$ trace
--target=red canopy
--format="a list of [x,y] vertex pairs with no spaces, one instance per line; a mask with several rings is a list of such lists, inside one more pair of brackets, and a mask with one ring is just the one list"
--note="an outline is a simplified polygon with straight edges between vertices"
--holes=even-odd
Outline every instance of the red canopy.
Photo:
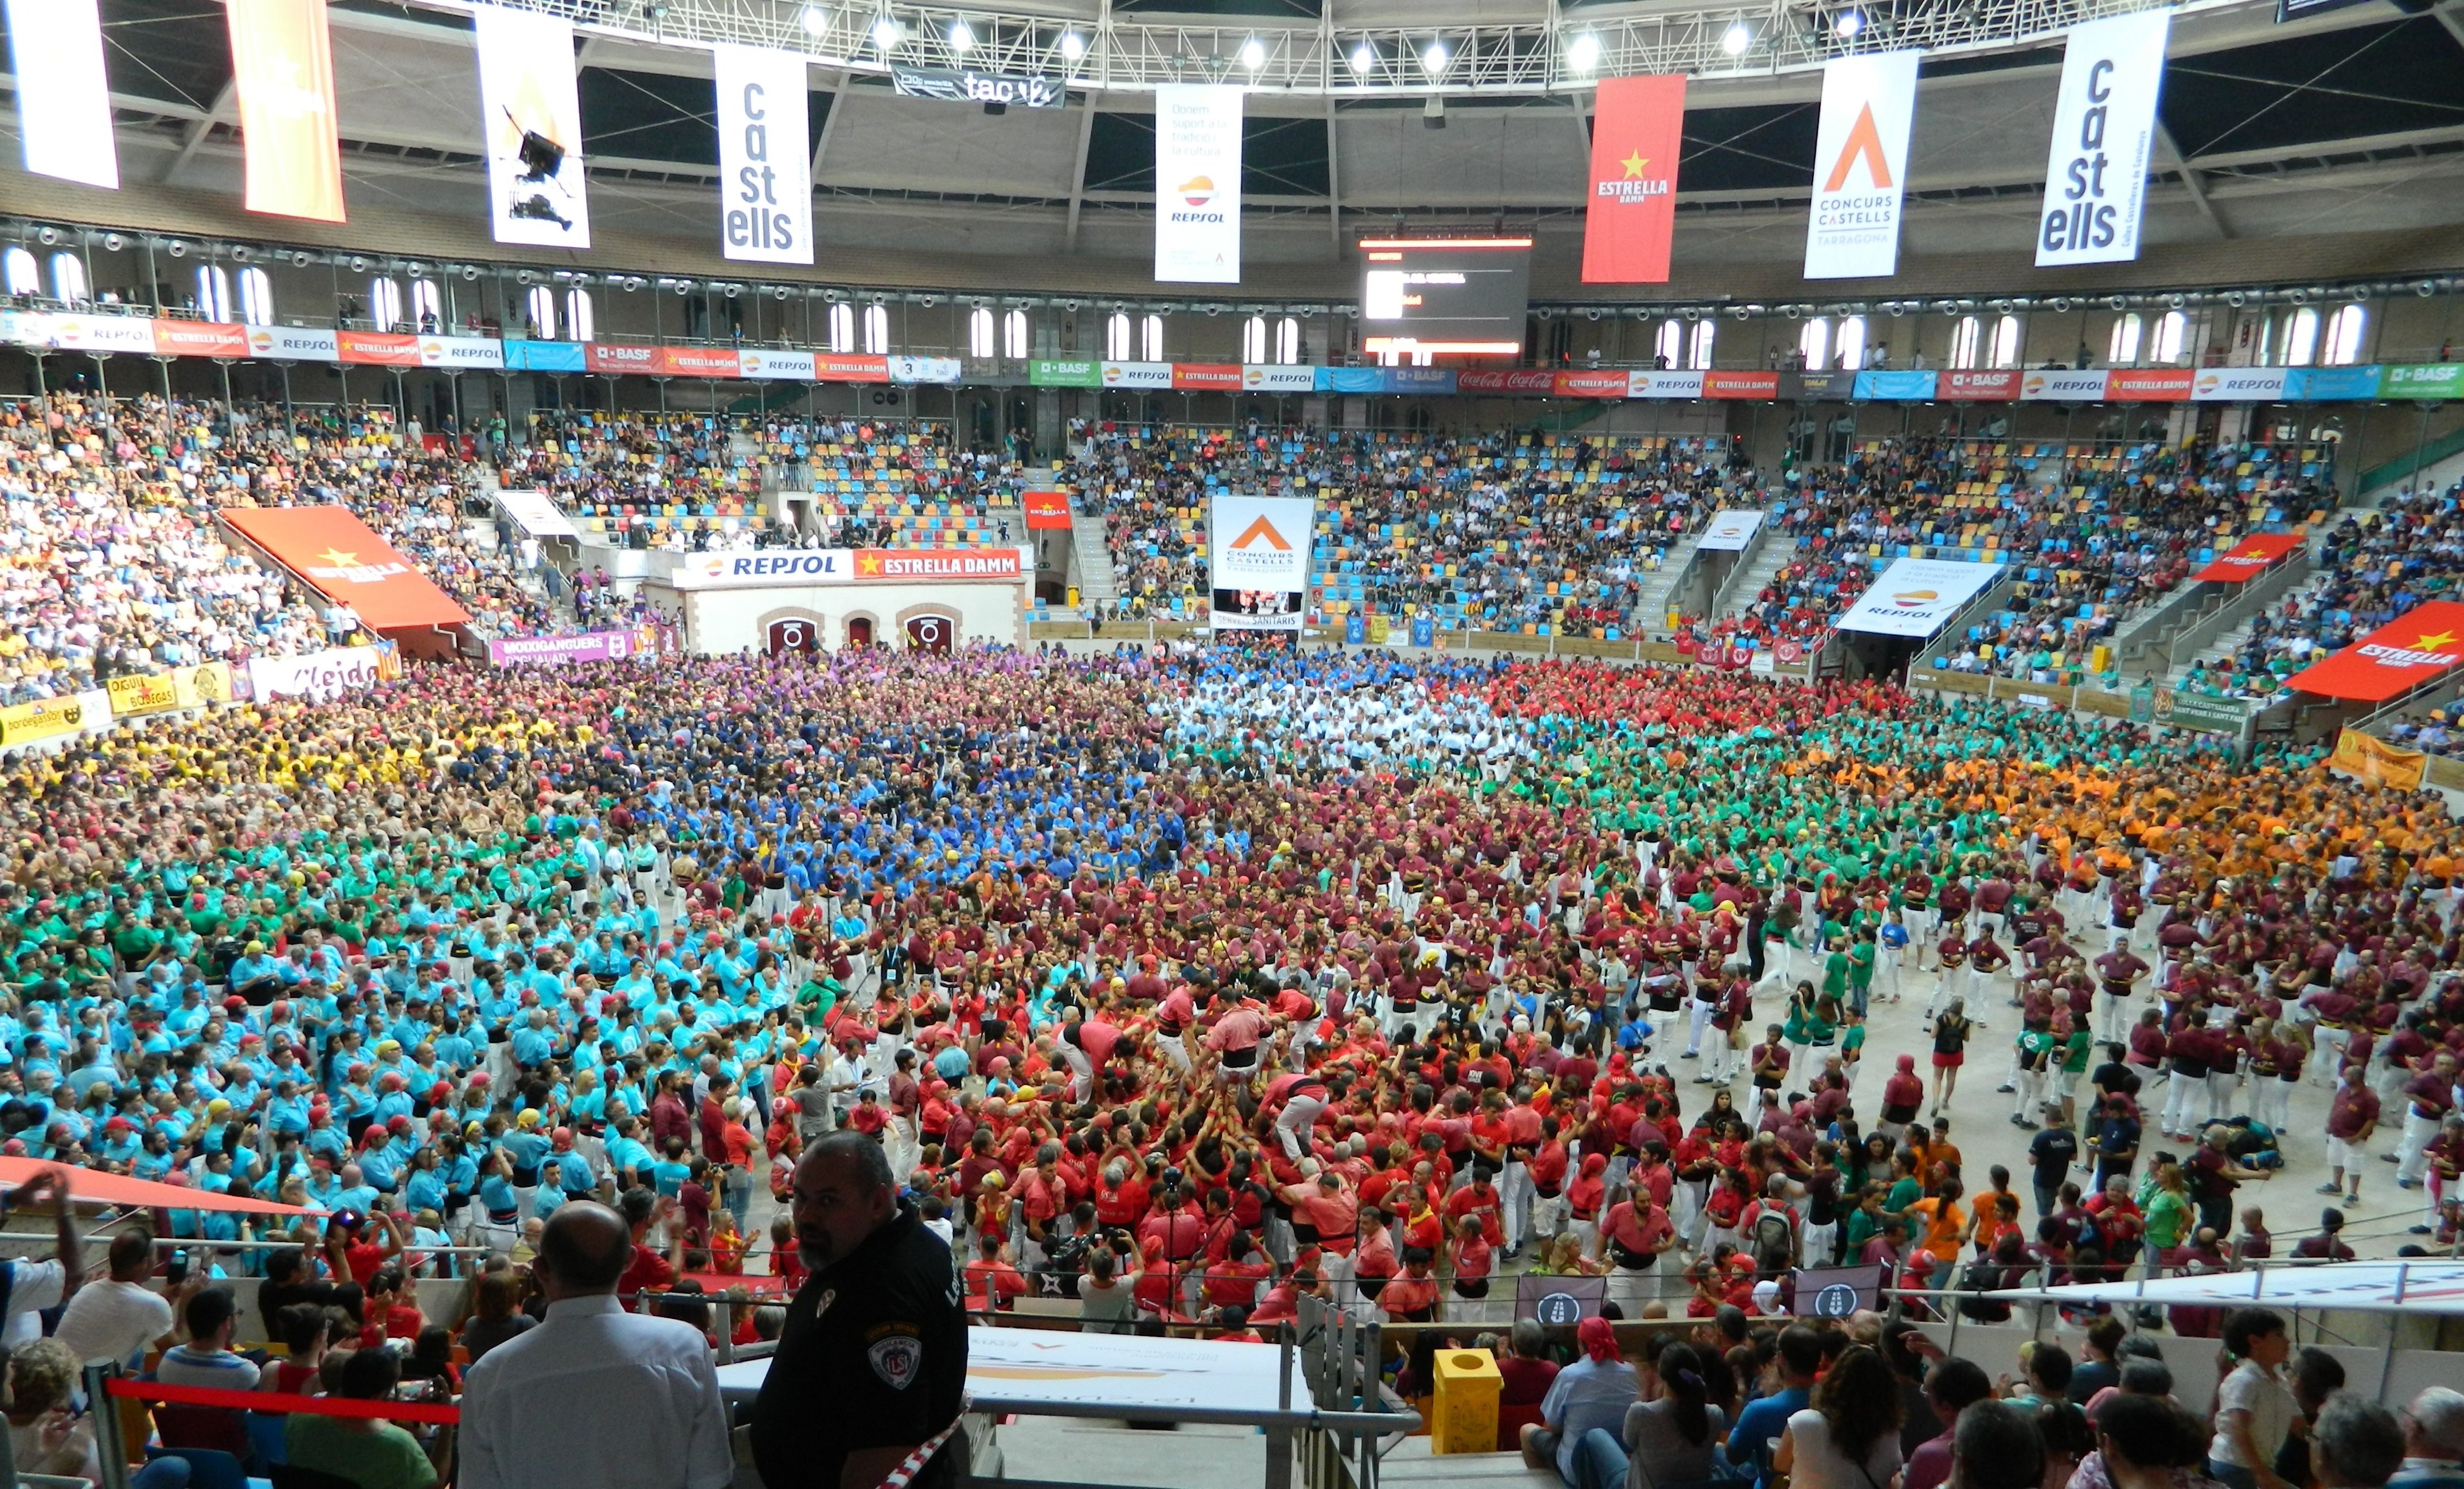
[[2287,679],[2290,687],[2303,691],[2350,701],[2377,703],[2395,697],[2464,662],[2464,602],[2431,602],[2416,607],[2352,645]]
[[467,624],[471,617],[430,580],[344,507],[228,508],[220,513],[222,520],[319,593],[351,607],[369,627],[379,631]]
[[2246,537],[2227,552],[2216,556],[2211,561],[2192,576],[2193,581],[2241,583],[2255,578],[2278,559],[2299,548],[2306,539],[2299,534],[2256,534]]
[[[263,1200],[239,1192],[219,1193],[84,1169],[69,1169],[71,1197],[75,1202],[138,1210],[153,1208],[269,1215],[298,1215],[322,1212]],[[0,1185],[14,1189],[47,1169],[59,1166],[25,1157],[0,1157]]]

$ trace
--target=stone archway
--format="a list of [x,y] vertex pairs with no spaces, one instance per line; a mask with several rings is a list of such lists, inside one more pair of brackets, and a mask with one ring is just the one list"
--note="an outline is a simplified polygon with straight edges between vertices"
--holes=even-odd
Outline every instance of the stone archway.
[[955,610],[945,604],[927,603],[903,609],[895,616],[902,644],[912,649],[946,654],[956,648],[960,635],[960,618]]
[[766,613],[759,618],[757,627],[765,654],[773,657],[791,654],[811,656],[823,651],[825,634],[824,618],[811,610],[800,607],[787,607]]

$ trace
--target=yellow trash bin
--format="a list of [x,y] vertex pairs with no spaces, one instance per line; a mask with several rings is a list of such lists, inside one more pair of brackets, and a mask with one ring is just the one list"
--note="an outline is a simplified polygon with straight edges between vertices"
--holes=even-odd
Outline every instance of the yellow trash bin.
[[1491,1352],[1484,1349],[1448,1349],[1438,1352],[1431,1430],[1433,1455],[1495,1452],[1502,1377]]

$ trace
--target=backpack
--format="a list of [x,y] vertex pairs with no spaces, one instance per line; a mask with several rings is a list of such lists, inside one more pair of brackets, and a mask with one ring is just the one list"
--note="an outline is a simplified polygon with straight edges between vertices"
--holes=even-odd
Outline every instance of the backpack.
[[1792,1263],[1795,1232],[1788,1217],[1782,1214],[1767,1211],[1756,1219],[1750,1238],[1750,1250],[1759,1272],[1768,1277],[1786,1270]]

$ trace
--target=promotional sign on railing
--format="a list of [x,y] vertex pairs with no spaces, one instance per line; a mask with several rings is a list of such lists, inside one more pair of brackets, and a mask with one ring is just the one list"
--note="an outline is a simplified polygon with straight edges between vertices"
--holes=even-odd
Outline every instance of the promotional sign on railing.
[[[1546,369],[1467,369],[1457,372],[1457,385],[1460,392],[1536,394],[1550,394],[1553,384],[1553,374]],[[1629,376],[1629,396],[1639,396],[1632,392],[1632,380]]]
[[1305,393],[1316,390],[1318,369],[1313,366],[1248,363],[1242,366],[1242,386],[1245,391],[1266,393]]
[[2464,398],[2464,363],[2445,362],[2430,364],[2389,365],[2382,369],[2380,396],[2387,399],[2446,401]]
[[2464,603],[2444,601],[2426,602],[2287,680],[2288,686],[2302,691],[2355,702],[2381,703],[2448,671],[2464,659]]
[[1172,385],[1172,362],[1134,362],[1108,361],[1100,363],[1100,385],[1111,388],[1155,390],[1168,390]]
[[1977,401],[2005,402],[2017,399],[2022,376],[2018,370],[1988,370],[1947,369],[1937,373],[1936,396],[1943,401]]
[[1627,397],[1638,399],[1694,399],[1703,397],[1706,376],[1702,370],[1634,369],[1627,376]]
[[1859,371],[1856,376],[1854,396],[1859,400],[1923,402],[1931,401],[1936,398],[1937,373],[1931,370],[1904,370],[1888,369]]
[[1972,599],[2001,575],[2001,565],[1903,558],[1896,559],[1837,623],[1837,629],[1924,639],[1929,637]]
[[1090,388],[1104,386],[1103,363],[1090,360],[1057,360],[1036,359],[1028,362],[1029,383],[1034,386]]
[[770,348],[743,348],[737,352],[739,375],[744,379],[815,381],[816,354],[810,351]]
[[597,369],[589,366],[583,343],[509,339],[501,343],[507,369],[562,373],[579,373]]
[[2192,381],[2191,398],[2195,402],[2273,402],[2284,397],[2290,369],[2278,367],[2219,367],[2198,369]]
[[903,384],[928,384],[948,385],[959,383],[963,375],[963,364],[960,359],[953,357],[929,357],[899,355],[888,358],[891,381]]
[[1703,396],[1710,399],[1732,400],[1764,400],[1778,396],[1780,374],[1775,371],[1712,371],[1704,373]]
[[2162,368],[2139,369],[2109,369],[2105,375],[2104,400],[2108,402],[2189,402],[2192,392],[2193,373],[2189,369]]
[[2217,556],[2208,564],[2191,576],[2194,581],[2239,584],[2253,579],[2277,560],[2302,547],[2305,540],[2299,534],[2253,534],[2243,538],[2226,553]]
[[2349,365],[2288,369],[2285,398],[2294,401],[2366,401],[2380,397],[2384,368],[2377,365]]

